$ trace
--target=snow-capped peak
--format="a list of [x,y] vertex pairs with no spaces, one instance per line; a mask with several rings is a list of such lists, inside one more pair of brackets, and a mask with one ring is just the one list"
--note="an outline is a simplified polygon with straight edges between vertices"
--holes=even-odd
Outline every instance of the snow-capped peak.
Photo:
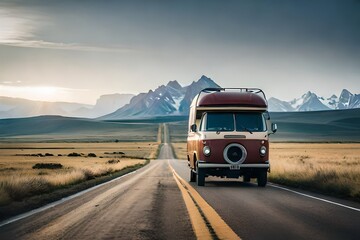
[[300,97],[288,102],[277,99],[269,99],[269,107],[270,111],[313,111],[326,110],[337,109],[360,108],[360,94],[353,94],[347,90],[343,89],[339,97],[334,94],[329,97],[318,96],[314,93],[310,91],[307,92]]

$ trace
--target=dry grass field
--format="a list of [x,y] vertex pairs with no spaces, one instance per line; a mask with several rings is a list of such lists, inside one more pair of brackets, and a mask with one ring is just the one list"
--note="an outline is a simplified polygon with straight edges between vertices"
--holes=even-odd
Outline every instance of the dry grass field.
[[[360,143],[351,144],[347,143],[338,144],[334,143],[270,143],[271,172],[268,179],[272,182],[290,186],[323,193],[331,195],[360,201]],[[186,143],[173,143],[176,154],[179,159],[186,159]]]
[[360,201],[360,144],[312,143],[311,144],[303,143],[272,143],[270,151],[271,167],[271,172],[268,179],[273,182],[300,188],[312,190],[336,196],[348,198],[355,200]]
[[[110,143],[6,143],[0,145],[0,206],[29,197],[47,192],[101,176],[110,174],[125,168],[139,164],[145,164],[146,160],[156,157],[159,142],[123,142],[115,143]],[[49,169],[50,164],[57,164],[62,168],[54,169]],[[32,169],[36,164],[40,165],[40,169]],[[67,156],[72,153],[80,156]]]
[[187,144],[185,143],[172,143],[173,148],[174,152],[174,153],[178,159],[183,159],[183,160],[187,159]]

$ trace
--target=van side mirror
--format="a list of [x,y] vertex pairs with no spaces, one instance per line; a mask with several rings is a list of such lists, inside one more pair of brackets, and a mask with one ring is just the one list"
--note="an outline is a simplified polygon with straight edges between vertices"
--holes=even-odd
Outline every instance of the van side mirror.
[[192,132],[196,132],[197,131],[197,127],[196,124],[193,124],[193,126],[192,124],[190,128]]
[[274,134],[277,130],[277,124],[276,123],[272,123],[271,128],[271,129]]

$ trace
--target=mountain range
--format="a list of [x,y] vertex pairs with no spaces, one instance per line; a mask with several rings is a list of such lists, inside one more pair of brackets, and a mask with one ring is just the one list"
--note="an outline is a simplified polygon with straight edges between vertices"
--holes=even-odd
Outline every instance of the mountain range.
[[[131,99],[130,103],[110,114],[101,117],[98,119],[103,120],[130,119],[170,115],[188,115],[189,107],[194,96],[201,90],[205,88],[210,88],[221,87],[211,79],[203,75],[198,81],[192,82],[189,86],[183,87],[176,81],[170,81],[167,85],[163,85],[154,90],[151,90],[147,93],[142,93]],[[273,97],[268,99],[269,111],[274,112],[292,112],[296,111],[300,112],[309,111],[318,111],[344,109],[360,108],[360,94],[353,94],[344,88],[339,97],[333,94],[330,98],[319,97],[314,93],[309,91],[300,97],[288,102]]]
[[360,108],[360,94],[353,94],[344,88],[338,98],[335,94],[327,98],[322,97],[318,96],[314,93],[309,91],[301,96],[300,98],[296,98],[291,101],[283,101],[273,97],[268,100],[269,107],[269,111],[274,112],[302,111],[312,111],[335,110]]
[[147,93],[142,93],[132,98],[128,104],[114,112],[99,118],[101,120],[113,120],[125,118],[131,119],[138,118],[159,116],[172,115],[187,115],[189,111],[189,107],[193,97],[203,89],[211,87],[212,88],[221,87],[211,79],[203,75],[198,81],[193,81],[190,85],[183,87],[175,80],[170,82],[166,85],[162,85],[153,91],[152,89]]
[[[100,96],[95,105],[91,105],[76,103],[35,101],[24,99],[5,97],[0,97],[0,119],[9,118],[20,118],[44,115],[59,115],[69,117],[94,118],[101,120],[134,119],[139,118],[148,118],[162,116],[184,116],[188,115],[190,103],[195,95],[201,90],[205,88],[221,87],[215,81],[203,75],[198,81],[193,81],[190,85],[183,87],[175,80],[160,86],[154,90],[150,90],[146,93],[141,93],[137,95],[127,94],[112,94]],[[339,96],[333,95],[327,98],[318,96],[314,93],[309,91],[301,96],[290,101],[285,101],[272,97],[268,99],[269,109],[270,112],[316,111],[359,108],[360,108],[360,94],[353,94],[344,88]]]

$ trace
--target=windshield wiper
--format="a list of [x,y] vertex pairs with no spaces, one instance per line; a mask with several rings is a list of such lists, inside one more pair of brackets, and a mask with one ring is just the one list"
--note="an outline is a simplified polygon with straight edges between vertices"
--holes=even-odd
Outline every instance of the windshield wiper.
[[250,134],[254,134],[253,133],[251,130],[240,124],[240,127],[245,130],[249,132]]

